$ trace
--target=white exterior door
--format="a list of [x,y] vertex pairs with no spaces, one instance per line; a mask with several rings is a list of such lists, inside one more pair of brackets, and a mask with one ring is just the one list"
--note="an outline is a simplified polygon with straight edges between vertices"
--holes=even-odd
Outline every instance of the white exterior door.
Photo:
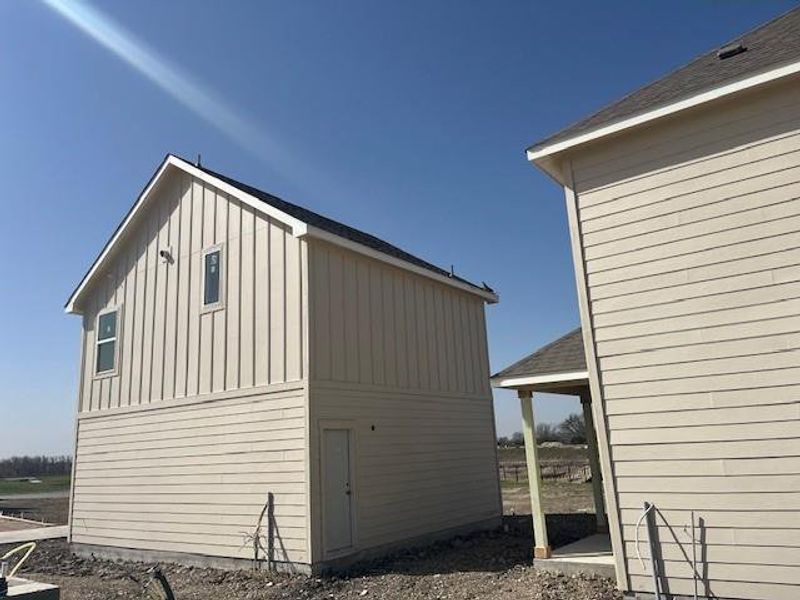
[[351,433],[349,429],[323,429],[323,466],[324,536],[325,555],[335,554],[352,546],[351,446]]

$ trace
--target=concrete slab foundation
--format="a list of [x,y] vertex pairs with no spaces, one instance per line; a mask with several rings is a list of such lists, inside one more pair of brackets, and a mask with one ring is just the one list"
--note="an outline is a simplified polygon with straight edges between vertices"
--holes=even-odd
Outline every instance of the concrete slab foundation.
[[551,559],[535,559],[533,565],[536,570],[559,572],[565,574],[588,573],[611,578],[615,577],[614,560],[609,535],[597,534],[582,539],[554,550]]
[[22,578],[12,577],[7,580],[8,584],[8,595],[5,597],[16,600],[59,600],[60,596],[60,591],[58,587],[50,584],[35,582]]
[[[334,572],[345,572],[357,564],[388,555],[402,549],[420,548],[435,542],[473,533],[495,529],[500,526],[501,518],[498,516],[478,522],[434,532],[413,538],[356,551],[343,557],[316,562],[312,565],[304,563],[274,562],[274,569],[279,572],[307,575]],[[149,563],[173,563],[185,565],[235,570],[252,568],[252,560],[244,558],[234,558],[158,550],[138,549],[75,543],[70,543],[70,549],[78,556]],[[266,563],[262,561],[261,568],[266,570]]]
[[32,541],[37,541],[41,540],[63,538],[67,537],[68,531],[68,526],[62,526],[40,527],[4,532],[0,532],[0,544],[22,543]]
[[[71,543],[69,549],[77,555],[85,558],[95,558],[147,563],[170,563],[205,568],[209,567],[227,570],[249,569],[253,568],[253,560],[244,558],[234,558],[188,553],[156,550],[124,548],[111,546]],[[302,574],[311,574],[311,566],[306,564],[274,561],[273,566],[274,570],[281,573]],[[267,570],[266,562],[262,561],[262,569]]]
[[[656,596],[650,592],[626,592],[623,597],[627,600],[656,600]],[[678,595],[662,593],[661,598],[663,600],[695,600],[694,595]],[[697,597],[697,600],[742,600],[741,598],[719,597],[702,595],[702,591]]]

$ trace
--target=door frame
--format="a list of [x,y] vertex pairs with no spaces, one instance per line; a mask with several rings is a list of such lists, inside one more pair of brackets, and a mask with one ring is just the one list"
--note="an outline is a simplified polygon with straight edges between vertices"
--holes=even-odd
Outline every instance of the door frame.
[[[351,420],[339,420],[326,419],[318,421],[320,492],[320,507],[321,519],[320,536],[323,559],[330,559],[350,554],[356,551],[358,547],[357,527],[358,515],[358,490],[356,472],[357,438],[355,422]],[[333,551],[328,551],[325,538],[326,508],[326,502],[324,486],[322,482],[324,477],[324,468],[326,459],[324,437],[325,430],[348,430],[349,452],[350,503],[350,522],[351,546]]]

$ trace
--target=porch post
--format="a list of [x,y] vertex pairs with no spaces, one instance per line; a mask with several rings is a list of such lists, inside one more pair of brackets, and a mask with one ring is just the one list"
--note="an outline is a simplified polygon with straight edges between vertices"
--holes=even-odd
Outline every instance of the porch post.
[[596,435],[591,406],[591,394],[587,391],[580,395],[586,431],[588,455],[591,475],[593,495],[596,514],[597,531],[601,533],[606,533],[609,531],[604,501],[602,481],[602,475],[600,467]]
[[538,460],[538,453],[535,436],[535,426],[533,412],[532,392],[527,390],[518,390],[521,405],[523,422],[523,430],[530,496],[535,543],[534,550],[534,558],[541,559],[551,558],[552,553],[548,541],[547,531],[542,502],[540,466]]

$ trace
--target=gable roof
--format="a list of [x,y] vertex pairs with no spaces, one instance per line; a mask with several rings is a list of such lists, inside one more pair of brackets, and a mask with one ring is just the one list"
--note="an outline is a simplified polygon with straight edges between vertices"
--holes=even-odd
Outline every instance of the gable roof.
[[[782,77],[800,72],[800,6],[712,50],[654,82],[631,93],[591,115],[529,147],[527,152],[529,160],[535,161],[565,149],[707,101]],[[741,43],[745,51],[721,59],[717,56],[719,49]]]
[[454,279],[470,286],[483,290],[474,284],[409,253],[379,238],[284,200],[275,196],[199,165],[200,170],[227,183],[244,192],[251,195],[306,224],[340,237],[409,263],[431,271],[439,275]]
[[582,328],[578,327],[561,337],[549,343],[492,376],[492,380],[496,381],[559,374],[573,374],[586,372],[587,368],[583,343]]
[[317,238],[382,261],[476,295],[491,303],[499,301],[497,295],[485,285],[481,287],[431,264],[381,239],[328,218],[206,168],[197,166],[173,154],[168,154],[140,194],[137,200],[112,235],[66,302],[65,309],[67,313],[81,313],[76,304],[84,290],[109,258],[125,231],[142,210],[155,187],[170,169],[179,169],[202,180],[261,212],[289,226],[293,236]]

